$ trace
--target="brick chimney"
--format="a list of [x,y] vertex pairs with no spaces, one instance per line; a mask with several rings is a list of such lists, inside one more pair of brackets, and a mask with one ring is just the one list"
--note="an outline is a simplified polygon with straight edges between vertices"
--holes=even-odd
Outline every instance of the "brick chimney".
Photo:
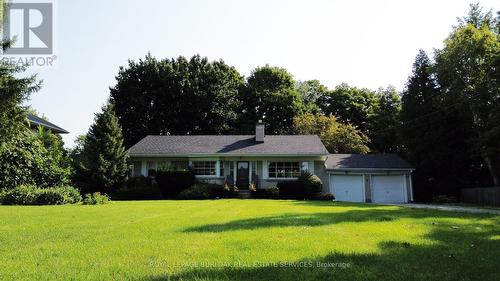
[[255,138],[256,142],[264,142],[265,140],[265,123],[263,123],[260,119],[259,121],[256,125],[255,130]]

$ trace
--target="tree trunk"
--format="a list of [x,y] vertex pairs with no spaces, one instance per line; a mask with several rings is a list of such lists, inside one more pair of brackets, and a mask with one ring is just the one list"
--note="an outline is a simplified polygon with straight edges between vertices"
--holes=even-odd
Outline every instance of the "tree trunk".
[[490,155],[485,155],[484,159],[489,170],[494,186],[500,186],[500,155],[496,154]]

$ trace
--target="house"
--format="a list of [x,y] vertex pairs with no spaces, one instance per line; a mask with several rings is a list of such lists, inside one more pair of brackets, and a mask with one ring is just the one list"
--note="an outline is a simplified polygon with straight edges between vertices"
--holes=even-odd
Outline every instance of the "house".
[[62,128],[48,121],[37,116],[32,114],[28,114],[27,117],[29,124],[30,129],[35,132],[37,132],[39,126],[43,127],[44,129],[49,130],[56,134],[65,134],[69,133],[69,132]]
[[372,154],[368,155],[350,154],[330,154],[317,135],[265,135],[263,123],[257,123],[254,135],[193,135],[173,136],[153,135],[147,136],[133,146],[128,151],[132,161],[132,176],[152,176],[156,170],[191,168],[199,180],[221,184],[225,182],[236,185],[240,189],[247,189],[251,186],[258,188],[274,187],[278,182],[296,179],[302,171],[308,171],[320,177],[324,186],[324,191],[330,192],[340,201],[363,202],[409,202],[413,200],[411,175],[413,168],[409,163],[394,154]]

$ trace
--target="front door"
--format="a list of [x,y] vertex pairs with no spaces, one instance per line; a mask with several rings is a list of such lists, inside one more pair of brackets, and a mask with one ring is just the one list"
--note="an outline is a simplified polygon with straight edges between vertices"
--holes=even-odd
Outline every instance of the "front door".
[[236,186],[241,189],[248,189],[249,185],[249,162],[245,161],[246,162],[239,162],[241,161],[237,162],[237,175]]

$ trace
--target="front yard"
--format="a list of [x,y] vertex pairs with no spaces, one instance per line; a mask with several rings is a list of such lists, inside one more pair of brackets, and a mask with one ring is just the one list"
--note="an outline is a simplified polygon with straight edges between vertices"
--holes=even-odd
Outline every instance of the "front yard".
[[268,200],[208,200],[204,201],[150,201],[118,202],[97,206],[0,206],[0,280],[193,280],[440,280],[498,280],[500,260],[500,216],[409,209],[392,206],[319,202]]

